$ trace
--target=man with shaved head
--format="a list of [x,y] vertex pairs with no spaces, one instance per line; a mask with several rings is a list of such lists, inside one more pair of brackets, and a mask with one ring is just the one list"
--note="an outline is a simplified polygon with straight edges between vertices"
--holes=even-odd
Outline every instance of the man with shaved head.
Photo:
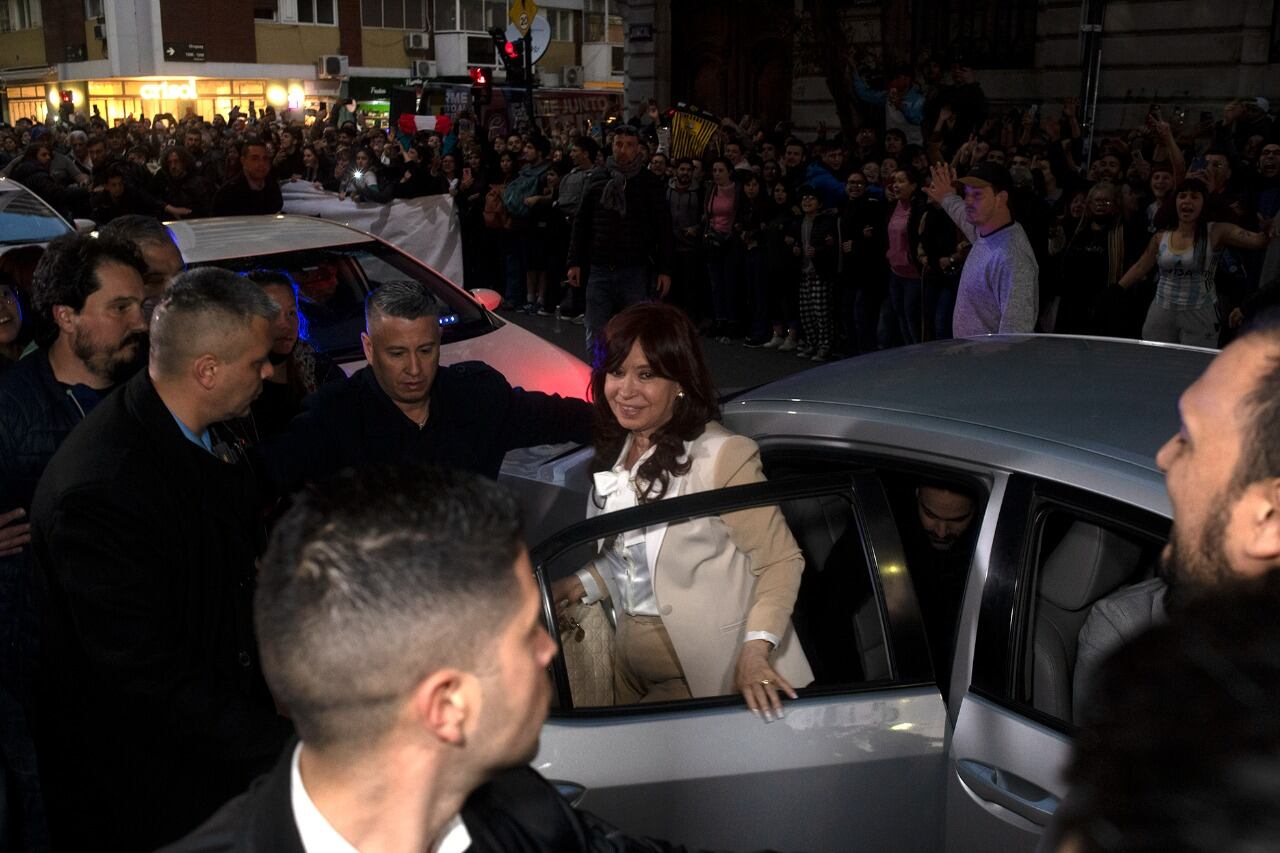
[[270,369],[271,324],[279,309],[258,285],[224,270],[207,267],[183,274],[171,286],[152,317],[149,365],[101,403],[63,443],[41,481],[31,508],[36,597],[41,626],[41,670],[34,732],[54,849],[153,849],[188,832],[274,761],[290,729],[276,712],[259,670],[251,619],[256,560],[264,543],[253,473],[219,422],[246,414]]

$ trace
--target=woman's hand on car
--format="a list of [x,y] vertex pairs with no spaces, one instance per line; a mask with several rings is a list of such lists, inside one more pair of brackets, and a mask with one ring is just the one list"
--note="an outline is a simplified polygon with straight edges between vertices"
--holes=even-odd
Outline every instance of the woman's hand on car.
[[551,588],[554,606],[557,617],[562,617],[570,605],[578,602],[586,596],[586,590],[580,578],[576,574],[554,581]]
[[768,721],[780,719],[783,715],[780,691],[792,699],[798,698],[794,688],[774,670],[768,660],[773,645],[765,639],[747,641],[742,646],[735,669],[735,686],[743,695],[748,707],[752,712]]

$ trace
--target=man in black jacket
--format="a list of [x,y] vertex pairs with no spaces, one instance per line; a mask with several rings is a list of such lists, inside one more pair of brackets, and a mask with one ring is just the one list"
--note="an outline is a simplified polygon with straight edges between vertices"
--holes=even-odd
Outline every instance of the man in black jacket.
[[511,388],[500,373],[480,361],[440,367],[440,303],[417,281],[388,281],[370,294],[366,301],[366,332],[361,336],[368,365],[344,383],[327,383],[305,403],[304,411],[283,435],[263,445],[264,466],[276,489],[287,493],[308,480],[318,481],[342,469],[372,464],[427,463],[465,469],[496,478],[507,450],[568,441],[584,443],[591,439],[592,407],[584,401]]
[[383,467],[341,474],[328,488],[304,493],[277,526],[261,570],[254,612],[264,671],[276,698],[289,709],[302,741],[287,750],[272,772],[165,853],[273,851],[279,853],[342,849],[487,853],[569,853],[679,850],[662,842],[628,838],[589,814],[574,811],[550,783],[529,768],[549,706],[550,684],[545,671],[557,648],[543,625],[541,600],[522,538],[518,506],[509,492],[477,475],[435,468]]
[[592,187],[584,196],[574,223],[568,261],[567,279],[571,287],[581,286],[581,267],[590,265],[590,274],[586,282],[586,310],[587,346],[593,354],[596,339],[612,315],[647,298],[655,284],[658,295],[665,296],[670,288],[673,247],[673,236],[664,180],[645,168],[645,158],[641,156],[636,127],[619,125],[614,130],[613,155],[606,163],[607,179]]
[[[0,380],[0,511],[29,513],[37,483],[52,457],[74,427],[145,357],[146,339],[143,315],[143,261],[133,247],[118,239],[70,235],[49,244],[34,274],[35,306],[43,348],[18,361]],[[0,761],[13,802],[24,803],[21,815],[11,814],[9,821],[25,842],[39,848],[43,821],[33,748],[20,704],[28,701],[36,647],[35,611],[31,601],[30,546],[0,559],[0,704],[9,710],[0,714]]]
[[55,850],[149,850],[188,831],[270,765],[289,734],[289,725],[277,715],[257,666],[251,613],[256,559],[263,543],[257,491],[247,463],[226,447],[217,423],[247,413],[269,368],[270,322],[278,309],[258,286],[222,269],[204,268],[180,276],[156,310],[151,329],[150,365],[104,401],[62,445],[38,486],[31,513],[36,597],[40,620],[39,713],[31,717]]
[[249,139],[243,143],[240,156],[242,173],[222,187],[214,197],[212,213],[216,216],[279,214],[283,207],[283,199],[278,181],[271,173],[272,166],[267,146],[258,139]]

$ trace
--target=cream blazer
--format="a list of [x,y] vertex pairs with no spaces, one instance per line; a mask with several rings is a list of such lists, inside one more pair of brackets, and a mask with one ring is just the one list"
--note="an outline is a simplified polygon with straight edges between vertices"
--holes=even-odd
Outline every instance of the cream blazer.
[[[644,529],[645,551],[653,567],[653,585],[661,619],[669,634],[694,698],[734,694],[734,668],[747,631],[766,631],[782,639],[770,658],[776,671],[797,688],[808,685],[814,677],[790,622],[805,560],[778,507],[768,506],[669,525],[657,525]],[[732,433],[713,420],[700,437],[684,444],[686,455],[692,462],[687,474],[672,479],[665,497],[765,481],[756,442]],[[587,517],[601,514],[592,494],[588,500]]]

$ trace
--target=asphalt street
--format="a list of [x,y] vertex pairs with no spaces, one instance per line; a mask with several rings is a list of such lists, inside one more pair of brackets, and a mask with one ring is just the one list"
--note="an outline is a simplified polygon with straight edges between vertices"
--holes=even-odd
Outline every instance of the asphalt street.
[[[705,337],[701,339],[712,375],[721,394],[726,395],[757,386],[815,366],[814,362],[798,358],[792,353],[781,353],[765,349],[748,349],[738,340],[724,345]],[[498,314],[505,320],[512,322],[573,354],[586,359],[584,327],[565,320],[526,314],[516,311],[502,311]]]

